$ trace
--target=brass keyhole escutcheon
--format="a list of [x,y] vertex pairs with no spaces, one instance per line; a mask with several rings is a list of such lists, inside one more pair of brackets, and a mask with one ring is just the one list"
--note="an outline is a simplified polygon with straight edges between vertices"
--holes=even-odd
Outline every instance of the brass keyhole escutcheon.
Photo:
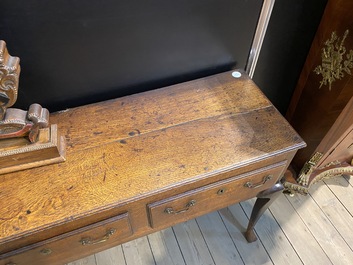
[[40,252],[41,254],[47,256],[45,255],[50,255],[52,252],[52,250],[48,248],[47,248],[40,250]]
[[221,194],[225,193],[225,190],[226,189],[222,188],[218,190],[217,193],[219,195],[223,195]]

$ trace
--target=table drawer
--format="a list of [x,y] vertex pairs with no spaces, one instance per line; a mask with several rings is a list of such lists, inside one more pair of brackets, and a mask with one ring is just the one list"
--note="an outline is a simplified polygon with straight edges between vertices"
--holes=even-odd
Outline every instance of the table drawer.
[[231,204],[236,203],[254,197],[261,191],[269,188],[275,184],[285,168],[287,160],[279,163],[254,171],[233,177],[174,196],[147,205],[151,228],[161,228],[173,225],[196,217],[211,211],[219,209]]
[[51,239],[46,240],[13,252],[14,253],[9,253],[11,256],[0,261],[0,265],[25,265],[34,264],[38,265],[43,264],[63,264],[65,259],[66,261],[69,256],[72,259],[83,257],[118,244],[120,240],[133,234],[129,219],[128,212],[120,215],[110,218],[76,230],[64,234]]

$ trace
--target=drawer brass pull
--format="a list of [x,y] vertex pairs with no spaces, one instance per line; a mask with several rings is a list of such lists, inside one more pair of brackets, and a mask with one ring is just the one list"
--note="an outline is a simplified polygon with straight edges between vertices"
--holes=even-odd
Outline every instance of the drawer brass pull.
[[196,204],[196,200],[192,200],[186,204],[185,208],[182,209],[177,211],[173,210],[173,208],[171,207],[166,208],[164,212],[168,214],[178,214],[183,213],[189,210],[190,208],[191,207],[195,205]]
[[107,241],[116,231],[116,229],[112,228],[113,229],[109,229],[105,235],[100,239],[96,239],[94,240],[89,237],[81,239],[80,242],[83,245],[92,245],[102,243]]
[[254,184],[251,182],[247,182],[243,185],[248,188],[252,188],[254,189],[260,187],[265,184],[265,183],[273,178],[273,175],[268,175],[264,177],[262,181],[256,184]]

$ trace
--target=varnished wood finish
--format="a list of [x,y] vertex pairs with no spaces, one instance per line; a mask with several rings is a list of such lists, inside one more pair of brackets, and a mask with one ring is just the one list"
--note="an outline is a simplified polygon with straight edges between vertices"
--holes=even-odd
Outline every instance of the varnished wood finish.
[[233,205],[175,226],[129,242],[94,255],[68,264],[69,265],[89,264],[94,265],[167,265],[171,264],[190,265],[210,264],[217,265],[289,265],[310,265],[317,264],[334,265],[353,264],[353,236],[352,232],[353,222],[353,178],[339,177],[334,179],[326,180],[334,185],[327,186],[324,182],[317,183],[310,191],[310,196],[288,196],[281,194],[259,220],[255,228],[259,240],[251,244],[247,244],[242,234],[247,225],[254,203],[254,199]]
[[[352,18],[353,2],[349,0],[329,0],[327,5],[302,71],[293,95],[286,117],[290,123],[303,138],[308,146],[298,152],[293,161],[292,165],[298,173],[306,161],[308,161],[316,149],[330,129],[348,102],[353,96],[353,79],[351,75],[343,71],[344,76],[339,80],[334,81],[330,90],[328,85],[323,85],[320,89],[320,82],[323,78],[322,75],[317,75],[313,70],[318,66],[322,64],[322,49],[326,47],[325,42],[331,39],[332,32],[336,32],[341,41],[346,30],[348,29],[349,33],[343,44],[346,50],[342,57],[342,66],[353,46],[353,22]],[[337,134],[336,139],[340,137]]]
[[[82,255],[88,255],[94,252],[114,246],[123,239],[126,238],[132,234],[132,230],[128,214],[125,213],[84,227],[44,241],[34,245],[16,256],[16,264],[28,264],[29,261],[36,264],[54,264],[58,261],[67,259],[73,252],[78,251]],[[106,235],[111,231],[112,231],[111,235]],[[18,253],[12,253],[16,255]]]
[[[131,236],[121,238],[115,244],[122,243],[157,230],[151,228],[146,205],[221,181],[285,161],[284,168],[288,166],[296,151],[305,145],[301,139],[248,77],[244,74],[237,80],[228,72],[182,84],[118,99],[68,110],[53,115],[50,120],[58,125],[58,130],[65,136],[67,143],[67,159],[65,163],[41,167],[0,176],[0,200],[2,204],[0,208],[0,265],[15,261],[18,256],[48,240],[128,212],[133,233]],[[50,260],[50,264],[61,264],[88,254],[78,247],[60,260]],[[44,259],[41,263],[28,259],[25,264],[48,264]],[[243,194],[242,199],[257,195],[251,190],[249,197]],[[280,175],[276,173],[271,183],[275,183]],[[258,189],[258,192],[270,188],[265,185]]]
[[314,151],[323,154],[321,158],[308,178],[308,185],[310,186],[318,181],[322,180],[324,178],[333,177],[344,174],[350,175],[353,171],[353,97],[352,97],[328,132]]
[[351,163],[353,155],[353,96],[347,104],[338,118],[320,143],[316,150],[324,154],[317,167],[324,166],[333,161],[337,161]]
[[[284,170],[287,161],[284,161],[268,168],[258,170],[249,174],[240,175],[221,181],[181,194],[147,205],[149,211],[150,223],[153,228],[162,228],[173,225],[213,210],[222,208],[228,205],[254,197],[259,193],[259,189],[266,189],[271,188]],[[250,183],[255,186],[254,187],[250,187]],[[189,204],[193,201],[194,205]]]
[[33,143],[26,138],[13,138],[0,140],[0,162],[1,166],[0,170],[0,174],[8,173],[12,172],[45,165],[62,162],[65,161],[65,139],[58,134],[56,124],[50,126],[50,128],[44,128],[39,130],[37,142]]

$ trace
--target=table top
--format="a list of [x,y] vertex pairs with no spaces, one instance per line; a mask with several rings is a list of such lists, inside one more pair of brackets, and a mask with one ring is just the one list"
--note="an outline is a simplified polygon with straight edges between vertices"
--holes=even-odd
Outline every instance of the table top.
[[21,237],[36,231],[44,230],[54,224],[60,224],[112,206],[125,204],[130,201],[149,196],[158,192],[248,164],[279,154],[303,147],[304,143],[252,81],[243,72],[241,78],[234,78],[231,71],[224,73],[177,85],[59,112],[51,115],[51,124],[57,124],[59,133],[67,139],[67,158],[66,162],[0,175],[0,245],[12,239]]

